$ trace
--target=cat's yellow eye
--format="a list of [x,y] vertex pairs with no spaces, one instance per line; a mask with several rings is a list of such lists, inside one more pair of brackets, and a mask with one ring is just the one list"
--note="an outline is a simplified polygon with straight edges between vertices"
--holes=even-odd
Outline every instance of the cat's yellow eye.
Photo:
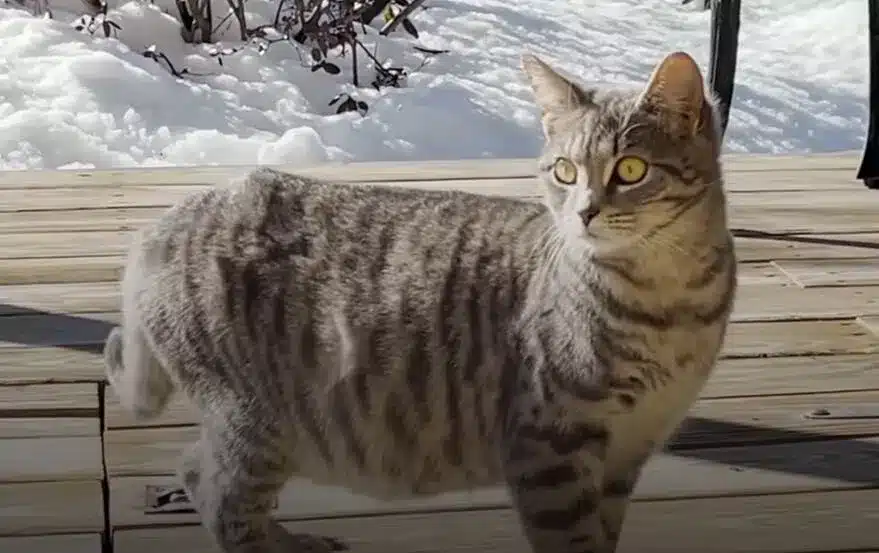
[[578,171],[574,163],[565,158],[558,158],[555,162],[553,168],[554,177],[561,183],[569,185],[573,184],[577,181]]
[[636,156],[624,156],[618,160],[614,170],[615,175],[623,184],[635,184],[641,181],[646,176],[648,169],[648,163],[643,159]]

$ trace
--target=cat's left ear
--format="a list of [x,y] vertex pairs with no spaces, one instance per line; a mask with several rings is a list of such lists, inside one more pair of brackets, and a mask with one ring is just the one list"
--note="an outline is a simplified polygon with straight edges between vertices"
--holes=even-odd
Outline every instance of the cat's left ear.
[[642,102],[655,110],[659,115],[663,124],[672,135],[688,138],[701,131],[710,116],[710,112],[705,95],[704,82],[700,69],[693,58],[685,52],[675,52],[665,57],[656,67],[642,95]]

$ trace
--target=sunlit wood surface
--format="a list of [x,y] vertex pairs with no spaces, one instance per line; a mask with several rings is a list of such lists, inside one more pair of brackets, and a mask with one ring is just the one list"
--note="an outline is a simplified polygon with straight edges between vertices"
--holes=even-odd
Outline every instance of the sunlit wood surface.
[[[622,553],[777,553],[879,550],[879,242],[879,192],[866,190],[854,177],[860,158],[849,154],[806,157],[730,157],[726,162],[732,226],[737,230],[741,289],[720,367],[667,453],[650,462],[623,533]],[[147,486],[170,485],[180,450],[197,435],[192,413],[182,399],[150,424],[137,424],[104,389],[100,349],[111,325],[119,320],[118,278],[131,231],[192,191],[243,175],[246,168],[203,167],[92,172],[0,172],[0,551],[31,553],[95,553],[214,552],[192,513],[147,513]],[[528,553],[504,491],[490,490],[425,500],[387,503],[296,482],[284,491],[277,514],[298,530],[334,535],[349,541],[352,553]],[[531,159],[325,166],[302,172],[344,181],[453,189],[537,199]]]

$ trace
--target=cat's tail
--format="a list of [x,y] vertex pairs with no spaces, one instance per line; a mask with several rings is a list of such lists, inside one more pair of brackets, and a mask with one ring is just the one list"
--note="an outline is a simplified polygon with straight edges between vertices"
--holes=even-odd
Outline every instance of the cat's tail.
[[107,377],[122,405],[139,420],[153,419],[164,411],[174,391],[174,383],[166,370],[156,358],[141,329],[136,326],[130,327],[115,327],[110,333],[105,343],[103,352]]

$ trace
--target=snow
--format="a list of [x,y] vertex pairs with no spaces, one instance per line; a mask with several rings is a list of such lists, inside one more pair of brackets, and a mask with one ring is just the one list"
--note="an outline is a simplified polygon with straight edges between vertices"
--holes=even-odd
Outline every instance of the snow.
[[[35,16],[12,4],[0,9],[0,169],[97,168],[162,165],[233,164],[274,164],[311,165],[327,161],[376,161],[535,156],[541,144],[537,110],[519,68],[519,54],[529,50],[585,82],[630,85],[642,83],[661,56],[673,50],[686,49],[707,69],[710,14],[675,0],[429,0],[412,18],[420,34],[417,40],[400,29],[388,37],[376,36],[380,20],[362,41],[382,58],[411,70],[405,87],[376,89],[351,86],[350,56],[332,60],[343,69],[339,75],[311,71],[307,53],[285,43],[273,44],[262,56],[254,45],[241,45],[234,24],[223,33],[219,44],[187,45],[181,40],[173,0],[111,0],[107,18],[120,26],[117,37],[105,38],[101,29],[92,36],[73,28],[83,9],[80,0],[49,0],[54,19]],[[738,72],[726,147],[731,152],[798,153],[861,149],[868,119],[868,33],[865,0],[749,0],[743,3]],[[338,116],[328,101],[343,91],[370,105],[365,116],[352,111]],[[250,26],[271,21],[275,4],[267,0],[247,0]],[[142,55],[152,45],[187,75],[174,77],[165,65]],[[367,56],[359,55],[362,82],[374,74]],[[415,44],[450,52],[430,57],[412,48]],[[215,15],[228,12],[225,0],[215,0]],[[227,48],[241,48],[233,54],[210,55]]]

